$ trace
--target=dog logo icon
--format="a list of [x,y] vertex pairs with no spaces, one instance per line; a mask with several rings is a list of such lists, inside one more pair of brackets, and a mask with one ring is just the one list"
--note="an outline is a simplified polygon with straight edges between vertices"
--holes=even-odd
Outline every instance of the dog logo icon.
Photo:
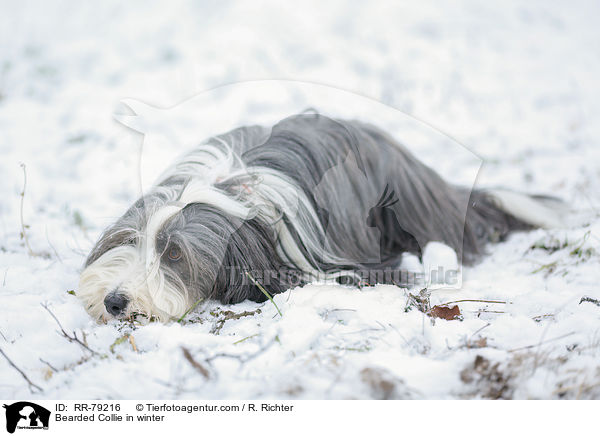
[[6,419],[6,429],[10,434],[14,433],[16,429],[48,429],[51,412],[43,407],[31,402],[22,401],[8,405],[4,404]]

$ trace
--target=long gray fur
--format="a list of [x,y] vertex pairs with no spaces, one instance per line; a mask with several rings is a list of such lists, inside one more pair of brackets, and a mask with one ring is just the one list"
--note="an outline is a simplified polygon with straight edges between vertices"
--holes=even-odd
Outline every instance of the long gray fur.
[[[312,268],[325,272],[384,269],[398,267],[402,253],[409,252],[419,255],[429,241],[440,241],[453,248],[464,263],[473,263],[485,252],[486,244],[504,239],[511,231],[533,227],[502,211],[485,191],[472,191],[446,183],[436,172],[422,163],[386,133],[371,125],[355,121],[334,120],[318,114],[302,114],[282,120],[271,129],[260,127],[243,127],[208,140],[208,144],[225,149],[229,147],[248,171],[219,182],[214,186],[234,199],[250,183],[260,183],[259,168],[269,168],[287,176],[305,194],[309,204],[301,205],[315,212],[319,222],[300,221],[282,211],[278,221],[285,225]],[[260,215],[245,220],[231,216],[217,206],[193,202],[169,220],[158,233],[156,243],[165,277],[190,298],[209,297],[231,304],[246,299],[261,301],[266,297],[255,284],[247,279],[246,272],[286,270],[289,274],[279,274],[262,283],[272,295],[304,282],[304,267],[293,263],[293,257],[282,249],[275,223],[263,220]],[[135,245],[143,235],[146,223],[156,210],[177,199],[190,179],[184,162],[179,171],[168,175],[149,193],[140,199],[112,226],[105,231],[87,259],[87,267],[112,248],[125,244]],[[323,241],[323,251],[314,251],[299,235],[299,227]],[[182,261],[172,262],[164,255],[174,243],[183,251]]]

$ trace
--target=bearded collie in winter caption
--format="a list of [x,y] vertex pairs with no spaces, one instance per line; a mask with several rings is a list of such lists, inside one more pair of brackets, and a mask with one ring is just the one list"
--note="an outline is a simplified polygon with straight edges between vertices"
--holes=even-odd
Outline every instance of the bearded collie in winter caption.
[[335,120],[318,114],[301,114],[284,119],[271,128],[255,126],[241,127],[206,140],[167,169],[157,184],[101,235],[84,264],[78,294],[90,315],[98,320],[144,318],[166,321],[179,318],[200,300],[217,299],[226,304],[244,300],[263,301],[270,295],[313,281],[331,281],[356,286],[386,283],[407,286],[404,261],[407,255],[421,259],[431,244],[445,244],[459,262],[471,264],[483,255],[489,242],[500,241],[513,231],[561,225],[566,209],[563,203],[551,197],[526,195],[504,190],[473,190],[449,184],[386,133],[372,125],[356,121]]

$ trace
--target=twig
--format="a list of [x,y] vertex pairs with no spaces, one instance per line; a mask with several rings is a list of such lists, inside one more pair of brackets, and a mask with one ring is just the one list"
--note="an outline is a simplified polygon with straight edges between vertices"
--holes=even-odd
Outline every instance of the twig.
[[252,311],[245,311],[237,313],[228,310],[222,311],[211,312],[211,315],[218,318],[209,333],[218,334],[224,325],[227,320],[237,320],[243,317],[251,316],[262,313],[261,309],[257,308],[256,310]]
[[198,362],[194,359],[189,350],[185,347],[181,347],[183,354],[185,358],[190,364],[196,370],[206,378],[204,379],[209,379],[210,374],[208,370]]
[[540,322],[545,318],[551,318],[555,316],[554,314],[542,314],[544,315],[539,315],[532,317],[532,321],[533,320],[536,322]]
[[10,358],[6,355],[4,351],[0,347],[0,354],[2,354],[7,361],[14,369],[18,371],[27,382],[31,393],[35,393],[33,389],[31,388],[36,388],[39,392],[43,392],[43,389],[38,386],[39,385],[34,384],[22,370],[15,365]]
[[559,394],[557,395],[563,394],[575,389],[578,389],[577,397],[576,397],[578,400],[580,396],[583,391],[588,391],[598,386],[600,386],[600,383],[595,383],[591,385],[587,385],[585,386],[584,387],[583,382],[578,385],[575,384],[563,387],[557,389],[552,392],[552,396],[553,395]]
[[45,232],[47,241],[49,245],[53,251],[56,257],[62,265],[63,262],[57,251],[53,245],[50,241],[48,234],[48,229],[46,226]]
[[508,350],[508,352],[513,352],[522,350],[529,349],[541,346],[543,344],[562,339],[566,337],[570,336],[576,333],[577,332],[572,332],[555,338],[549,339],[545,341],[542,341],[536,344],[526,346]]
[[396,332],[403,341],[404,341],[407,346],[410,346],[409,340],[408,342],[405,337],[401,334],[397,327],[390,323],[388,323],[389,326],[396,331]]
[[70,342],[75,342],[77,343],[90,352],[94,355],[99,355],[101,354],[93,350],[86,344],[78,338],[74,330],[72,337],[65,331],[62,325],[58,319],[45,303],[41,303],[42,307],[44,307],[56,322],[60,329],[63,336]]
[[483,330],[491,325],[491,323],[487,323],[487,324],[477,330],[472,334],[471,335],[469,339],[473,337],[477,334],[481,332]]
[[129,335],[129,339],[128,337],[131,346],[133,350],[133,351],[137,353],[138,351],[135,341],[134,337],[133,335]]
[[19,164],[23,170],[24,179],[22,192],[20,194],[21,199],[20,204],[20,212],[21,232],[21,236],[25,243],[28,250],[28,255],[31,257],[35,256],[35,254],[31,248],[28,239],[26,231],[26,227],[24,223],[24,215],[23,211],[24,207],[24,200],[27,182],[27,178],[26,167],[24,163]]
[[236,345],[245,341],[251,338],[258,336],[259,334],[257,333],[243,338],[239,340],[234,342],[233,344]]
[[238,360],[242,365],[258,356],[271,347],[274,343],[278,341],[278,336],[275,336],[275,338],[255,352],[250,354],[244,355],[236,355],[225,353],[219,353],[205,359],[206,362],[210,362],[218,358],[230,358]]
[[442,304],[446,305],[463,302],[479,302],[488,303],[503,304],[507,304],[507,302],[501,301],[490,300],[472,299],[461,299],[463,300],[458,300],[444,303]]
[[40,361],[48,366],[52,371],[56,372],[60,371],[57,369],[48,362],[41,358],[39,358]]

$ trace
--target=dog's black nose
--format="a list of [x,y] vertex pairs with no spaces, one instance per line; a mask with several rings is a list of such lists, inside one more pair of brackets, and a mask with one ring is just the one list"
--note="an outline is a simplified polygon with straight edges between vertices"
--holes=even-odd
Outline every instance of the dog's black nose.
[[124,296],[120,294],[113,293],[109,293],[104,300],[104,304],[108,312],[112,315],[116,316],[122,313],[126,307],[128,303],[128,299]]

